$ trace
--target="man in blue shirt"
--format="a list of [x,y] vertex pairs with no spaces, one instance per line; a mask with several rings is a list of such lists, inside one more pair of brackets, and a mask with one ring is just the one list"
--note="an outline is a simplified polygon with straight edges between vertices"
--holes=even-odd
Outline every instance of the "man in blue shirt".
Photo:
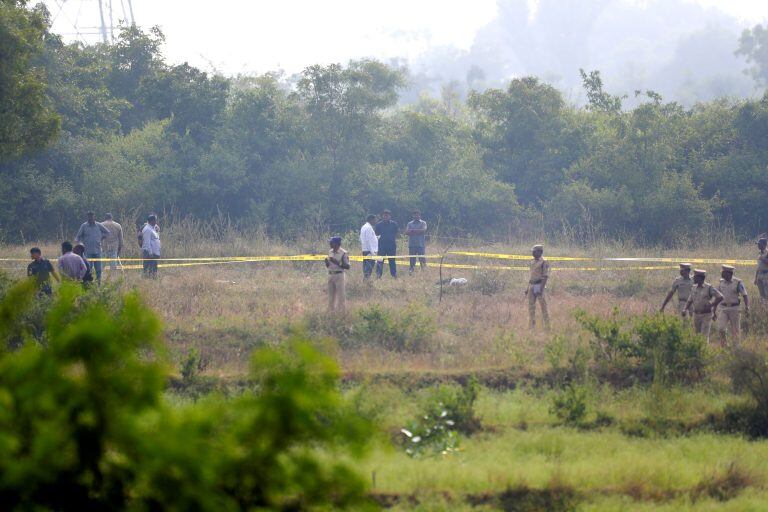
[[83,244],[85,248],[84,258],[97,260],[92,262],[96,275],[97,282],[100,284],[101,280],[102,262],[100,260],[102,256],[102,241],[110,235],[109,230],[100,223],[95,221],[95,214],[93,211],[87,212],[87,221],[80,226],[75,238],[75,242]]
[[[397,223],[391,219],[391,212],[388,210],[384,210],[381,215],[381,220],[375,225],[375,232],[379,239],[378,249],[379,249],[378,255],[381,259],[377,262],[376,269],[377,277],[381,279],[383,272],[383,257],[390,256],[396,256],[396,249],[398,232],[399,228]],[[396,259],[388,257],[390,273],[393,278],[397,278],[397,272]]]

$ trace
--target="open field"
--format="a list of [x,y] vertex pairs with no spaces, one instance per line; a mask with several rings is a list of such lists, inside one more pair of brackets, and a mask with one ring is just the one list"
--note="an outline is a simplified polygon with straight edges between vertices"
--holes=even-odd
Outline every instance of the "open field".
[[[283,263],[237,263],[161,269],[158,281],[143,280],[135,269],[108,275],[107,281],[121,288],[136,288],[164,321],[166,338],[176,372],[193,349],[200,353],[196,377],[187,382],[178,375],[169,399],[182,403],[212,389],[229,393],[243,381],[252,349],[279,343],[293,332],[305,332],[314,339],[333,338],[336,342],[322,343],[340,361],[347,394],[380,431],[372,453],[357,465],[371,480],[371,493],[380,504],[400,510],[763,510],[768,499],[768,443],[724,432],[720,421],[727,404],[743,402],[746,396],[733,391],[726,368],[729,352],[711,344],[704,378],[681,384],[649,383],[632,373],[612,379],[597,371],[590,361],[578,363],[578,354],[590,351],[590,338],[573,316],[578,309],[608,318],[615,307],[626,316],[655,312],[677,272],[674,264],[662,263],[666,270],[625,270],[631,263],[601,263],[602,271],[561,268],[587,264],[557,262],[548,289],[552,331],[529,332],[527,304],[522,294],[527,273],[514,271],[444,269],[444,277],[467,277],[467,286],[445,288],[440,302],[437,263],[411,277],[405,264],[399,264],[400,279],[363,282],[359,263],[348,274],[348,315],[330,319],[326,313],[325,276],[321,262]],[[474,376],[480,384],[473,411],[481,426],[470,435],[460,435],[457,450],[412,458],[403,452],[401,429],[420,416],[440,388],[459,389]],[[552,247],[546,252],[554,256],[660,256],[674,258],[753,259],[755,247],[745,244],[724,250],[660,251],[604,246],[591,250]],[[323,250],[321,241],[306,247],[273,246],[263,239],[255,244],[238,241],[213,247],[168,245],[167,257],[219,255],[292,254]],[[553,404],[569,383],[577,382],[585,409],[583,420],[570,424],[553,412]],[[467,250],[526,254],[529,244],[513,246],[465,246]],[[765,355],[765,337],[750,334],[742,345]],[[738,268],[736,276],[744,279],[751,297],[756,300],[757,291],[752,284],[753,268]],[[520,263],[452,257],[449,262],[491,265]],[[3,247],[5,257],[24,257],[25,247]],[[719,266],[706,264],[712,278],[717,279]],[[47,244],[43,252],[55,255],[56,247]]]

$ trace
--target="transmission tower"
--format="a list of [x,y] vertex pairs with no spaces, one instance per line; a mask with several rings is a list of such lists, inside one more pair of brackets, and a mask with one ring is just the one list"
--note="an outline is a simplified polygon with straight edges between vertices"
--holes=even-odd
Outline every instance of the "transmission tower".
[[52,15],[52,24],[57,32],[64,36],[73,36],[85,44],[99,41],[104,43],[114,41],[115,33],[121,24],[135,25],[136,23],[132,4],[132,0],[45,0]]

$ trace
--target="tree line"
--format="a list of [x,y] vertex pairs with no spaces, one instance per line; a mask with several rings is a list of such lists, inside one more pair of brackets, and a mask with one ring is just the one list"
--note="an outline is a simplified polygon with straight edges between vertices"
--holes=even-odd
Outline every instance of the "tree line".
[[[631,109],[625,106],[627,97],[609,94],[598,71],[579,71],[589,103],[584,106],[570,104],[559,90],[536,77],[514,78],[503,88],[472,91],[464,97],[447,85],[439,99],[424,96],[417,103],[402,105],[398,96],[409,80],[407,70],[372,60],[309,67],[293,78],[277,74],[229,77],[166,61],[162,52],[164,37],[158,28],[124,27],[115,43],[92,45],[65,42],[50,31],[50,16],[43,6],[29,7],[24,0],[0,1],[0,62],[0,237],[7,242],[53,237],[71,231],[86,210],[139,213],[171,211],[204,219],[222,214],[245,226],[261,226],[271,235],[287,239],[313,226],[340,233],[359,227],[366,213],[390,209],[398,219],[417,206],[444,233],[497,237],[526,233],[565,234],[586,243],[596,236],[621,237],[643,243],[683,244],[716,225],[746,238],[766,229],[765,195],[768,190],[768,93],[759,99],[720,99],[686,108],[651,91],[635,91]],[[739,51],[748,58],[755,81],[765,84],[768,73],[768,31],[759,26],[743,34]]]

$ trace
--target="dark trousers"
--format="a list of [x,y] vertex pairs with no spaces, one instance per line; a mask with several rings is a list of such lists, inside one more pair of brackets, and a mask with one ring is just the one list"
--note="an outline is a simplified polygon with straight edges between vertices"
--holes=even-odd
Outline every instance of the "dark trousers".
[[[378,256],[381,257],[392,256],[396,256],[396,246],[382,246],[380,243]],[[396,277],[397,271],[396,260],[393,258],[387,258],[389,263],[389,267],[390,273],[392,277]],[[377,277],[381,277],[383,273],[383,260],[376,262],[376,269]]]
[[[413,272],[415,268],[417,258],[413,256],[421,255],[421,256],[425,255],[425,247],[409,247],[409,253],[412,257],[410,259],[410,271]],[[418,260],[422,269],[426,268],[427,262],[425,257],[419,257]]]
[[95,271],[97,283],[101,283],[102,267],[102,261],[93,261],[91,260],[103,258],[102,257],[101,253],[86,253],[86,258],[91,261]]
[[[363,259],[363,270],[364,278],[368,278],[371,277],[376,262],[375,259]],[[363,251],[362,253],[365,258],[371,255],[371,251]]]
[[142,257],[144,258],[143,265],[143,273],[144,277],[151,278],[156,278],[158,266],[157,258],[158,260],[160,256],[152,255],[149,251],[143,250],[142,253]]

